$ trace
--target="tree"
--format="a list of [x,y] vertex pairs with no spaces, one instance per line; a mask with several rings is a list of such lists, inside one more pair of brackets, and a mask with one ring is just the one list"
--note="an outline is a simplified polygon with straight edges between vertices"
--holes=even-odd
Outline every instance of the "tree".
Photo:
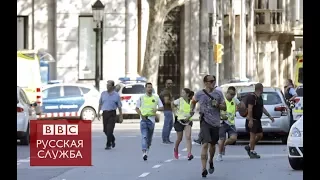
[[159,63],[160,49],[161,37],[163,29],[163,24],[167,14],[175,7],[183,5],[187,0],[148,0],[149,6],[149,21],[147,34],[146,47],[142,72],[142,76],[146,77],[155,87],[158,79],[158,71]]

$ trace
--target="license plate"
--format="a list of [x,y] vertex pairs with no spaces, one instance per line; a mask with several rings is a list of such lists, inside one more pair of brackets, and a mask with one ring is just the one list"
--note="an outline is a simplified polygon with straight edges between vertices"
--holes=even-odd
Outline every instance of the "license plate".
[[268,122],[262,122],[262,126],[269,126],[271,124]]

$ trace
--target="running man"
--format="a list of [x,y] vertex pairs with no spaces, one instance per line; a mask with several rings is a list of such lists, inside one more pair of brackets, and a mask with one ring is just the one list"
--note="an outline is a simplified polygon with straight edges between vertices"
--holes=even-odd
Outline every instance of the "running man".
[[191,138],[191,130],[193,123],[191,119],[193,115],[190,110],[190,106],[191,100],[194,96],[194,92],[187,88],[184,88],[181,93],[181,97],[173,102],[173,110],[176,106],[177,110],[176,111],[177,119],[174,124],[174,128],[177,134],[177,139],[175,143],[174,152],[174,157],[179,160],[178,150],[180,142],[181,143],[183,136],[183,131],[185,134],[186,141],[188,156],[188,160],[192,160],[193,156],[191,152],[192,147]]
[[[237,134],[235,125],[235,121],[236,109],[240,102],[237,98],[234,98],[236,94],[236,90],[234,86],[230,86],[227,91],[226,95],[225,96],[225,101],[227,108],[227,110],[221,112],[221,124],[219,134],[220,141],[219,142],[219,153],[216,160],[219,161],[223,161],[222,156],[225,155],[225,150],[226,146],[234,143],[237,139]],[[228,133],[229,137],[230,138],[226,140],[226,133]]]
[[146,161],[148,157],[148,153],[150,149],[151,144],[154,130],[156,112],[158,111],[162,111],[163,109],[163,105],[161,101],[157,95],[152,95],[153,88],[151,83],[146,83],[145,87],[146,89],[146,94],[141,96],[137,101],[136,106],[136,112],[140,115],[141,119],[140,124],[140,129],[142,137],[142,141],[141,143],[143,155],[143,160]]
[[209,172],[211,175],[214,171],[213,159],[215,152],[215,146],[219,139],[220,117],[220,110],[226,110],[226,106],[224,100],[222,92],[215,90],[214,86],[216,80],[214,76],[210,75],[206,75],[203,80],[206,89],[201,90],[196,93],[192,101],[191,108],[193,114],[194,112],[195,106],[199,101],[200,107],[200,112],[202,116],[200,122],[200,128],[202,139],[201,161],[202,163],[202,177],[206,177],[208,174],[207,166],[208,154],[208,148],[209,150]]

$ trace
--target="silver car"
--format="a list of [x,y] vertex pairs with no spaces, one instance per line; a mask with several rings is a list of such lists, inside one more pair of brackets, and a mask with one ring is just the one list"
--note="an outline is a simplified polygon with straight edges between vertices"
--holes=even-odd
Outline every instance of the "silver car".
[[[264,106],[266,109],[275,120],[273,123],[271,121],[264,113],[261,119],[263,130],[265,136],[269,136],[277,138],[281,138],[282,143],[286,144],[288,135],[290,128],[290,113],[287,113],[289,109],[285,102],[284,96],[282,92],[279,88],[264,87],[264,91],[262,95]],[[239,135],[247,135],[245,127],[245,123],[246,119],[241,116],[237,111],[235,122],[236,128]],[[238,97],[240,101],[244,97],[249,93],[254,92],[254,88],[246,88],[238,89]]]

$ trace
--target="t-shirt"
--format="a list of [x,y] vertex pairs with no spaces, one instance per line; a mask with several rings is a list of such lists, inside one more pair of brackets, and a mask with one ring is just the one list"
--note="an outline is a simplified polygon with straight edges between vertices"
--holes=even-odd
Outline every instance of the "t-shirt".
[[[195,94],[194,99],[199,102],[200,108],[200,113],[204,115],[204,120],[209,124],[213,126],[218,127],[220,126],[220,109],[212,106],[212,101],[203,91],[202,89]],[[220,104],[224,103],[224,97],[222,92],[217,90],[213,90],[213,91],[209,93],[212,97],[216,99],[218,104]]]
[[[235,103],[235,107],[236,106],[240,104],[240,102],[235,96],[233,99]],[[229,125],[234,125],[232,124],[228,121],[224,121],[225,123]],[[228,117],[232,115],[233,116],[235,115],[233,114],[228,114],[227,112],[227,115]],[[223,122],[222,120],[221,123]],[[231,101],[230,100],[230,102],[231,102]]]
[[253,105],[253,110],[252,110],[253,112],[252,113],[253,119],[257,120],[261,120],[261,119],[263,112],[263,100],[261,96],[259,97],[257,97],[253,94],[248,94],[247,100],[248,106],[249,104]]
[[[156,98],[158,98],[158,108],[164,107],[163,106],[163,104],[159,97],[156,95]],[[142,96],[137,100],[136,105],[136,107],[139,108],[141,107],[141,100]],[[155,116],[148,116],[148,119],[152,121],[154,124],[155,122]],[[140,117],[141,119],[143,118],[141,117]]]

